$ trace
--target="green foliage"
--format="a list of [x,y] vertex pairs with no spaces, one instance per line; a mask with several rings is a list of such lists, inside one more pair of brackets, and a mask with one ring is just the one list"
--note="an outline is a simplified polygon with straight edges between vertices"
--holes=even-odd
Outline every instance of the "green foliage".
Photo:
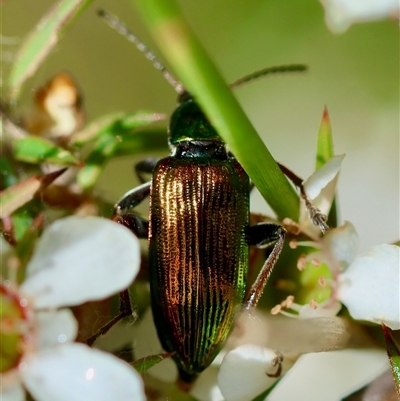
[[92,0],[63,0],[56,3],[42,19],[23,44],[13,65],[13,68],[8,80],[11,89],[10,94],[11,98],[15,99],[18,95],[24,82],[32,75],[33,75],[48,54],[57,43],[60,36],[71,21],[78,16],[81,11],[90,4]]
[[14,153],[15,159],[23,162],[36,164],[45,163],[50,163],[62,166],[76,166],[80,164],[79,160],[67,150],[55,145],[52,141],[32,135],[28,135],[23,138],[19,139],[14,142]]
[[[140,112],[124,115],[117,115],[113,120],[102,120],[103,125],[97,124],[97,134],[94,138],[94,143],[91,151],[85,160],[85,165],[78,174],[77,180],[82,189],[86,189],[93,188],[105,166],[106,162],[117,153],[118,149],[125,139],[133,134],[133,130],[137,128],[142,127],[160,119],[160,115],[148,112]],[[138,147],[137,151],[145,150]],[[81,138],[80,143],[83,143]],[[88,133],[91,129],[89,127]]]
[[6,189],[0,192],[0,217],[10,216],[16,210],[28,202],[33,199],[33,197],[41,192],[66,170],[59,170],[54,173],[50,173],[46,175],[33,177]]

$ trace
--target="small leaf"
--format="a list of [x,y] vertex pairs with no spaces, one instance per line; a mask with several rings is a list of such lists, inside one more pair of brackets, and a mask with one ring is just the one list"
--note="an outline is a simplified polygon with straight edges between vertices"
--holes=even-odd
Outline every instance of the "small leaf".
[[326,162],[334,156],[333,145],[333,140],[332,136],[330,120],[327,108],[325,108],[324,111],[319,131],[318,136],[317,147],[317,151],[316,170],[323,166]]
[[0,193],[0,218],[3,218],[12,214],[16,210],[31,200],[37,193],[45,188],[49,185],[67,169],[63,169],[52,173],[41,176],[36,176],[8,188]]
[[92,140],[100,136],[103,132],[111,130],[120,135],[126,135],[131,134],[132,129],[148,125],[153,122],[161,120],[166,117],[162,114],[145,111],[139,111],[134,113],[126,114],[120,112],[111,114],[100,118],[91,123],[84,129],[72,135],[71,139],[71,143],[76,146],[82,146]]
[[13,66],[9,79],[11,93],[10,94],[11,98],[15,99],[18,95],[22,85],[26,79],[33,75],[41,63],[59,40],[59,36],[70,21],[80,13],[84,8],[90,4],[92,0],[61,0],[56,3],[48,12],[36,26],[20,49]]
[[[326,162],[334,156],[333,144],[333,140],[331,128],[330,120],[327,108],[325,107],[318,135],[317,149],[316,170],[323,166]],[[337,211],[336,198],[334,198],[332,202],[331,208],[328,215],[328,225],[335,228],[338,224],[338,215]]]
[[156,151],[168,151],[168,146],[167,133],[165,128],[160,129],[146,130],[139,130],[134,132],[134,134],[124,138],[124,139],[118,148],[115,156],[124,156],[128,155],[130,156],[147,151],[153,152]]
[[173,353],[173,352],[172,353],[168,353],[153,355],[142,358],[139,359],[134,362],[133,362],[132,366],[141,374],[145,372],[155,365],[159,363],[166,358],[172,357]]
[[395,384],[398,397],[400,398],[400,345],[394,337],[392,330],[383,324],[382,323],[382,328],[385,338],[387,347],[387,351],[391,367],[391,369]]
[[30,201],[29,205],[25,205],[20,208],[12,214],[11,219],[15,238],[17,242],[23,237],[25,233],[32,223],[33,219],[33,215],[37,210],[41,208],[40,202]]
[[165,115],[160,113],[156,113],[145,111],[139,111],[126,115],[122,120],[121,118],[120,125],[122,130],[130,131],[136,128],[142,127],[148,125],[153,122],[158,121],[165,119]]
[[25,278],[26,267],[28,263],[31,258],[36,240],[38,239],[41,232],[44,221],[44,214],[39,214],[31,223],[25,231],[23,236],[18,242],[16,248],[16,252],[20,259],[20,265],[18,269],[17,276],[18,283],[22,283]]
[[14,155],[16,159],[24,162],[37,164],[46,162],[64,166],[80,166],[81,162],[68,151],[60,147],[58,147],[52,142],[44,138],[33,136],[27,136],[15,141],[14,148]]
[[13,166],[12,165],[11,161],[9,159],[6,155],[2,154],[2,156],[0,160],[0,189],[4,189],[8,187],[17,183],[18,181],[17,175]]
[[133,129],[149,124],[162,118],[160,114],[145,112],[135,112],[137,113],[127,114],[115,120],[110,124],[106,125],[98,135],[94,147],[85,161],[85,167],[80,170],[77,177],[78,183],[83,189],[88,189],[93,187],[96,183],[107,161],[116,154],[119,148],[125,139],[135,135]]
[[89,155],[85,162],[85,166],[79,172],[77,176],[77,181],[81,188],[88,189],[95,185],[106,163],[115,152],[121,140],[116,136],[107,132],[101,136],[97,141],[94,148]]
[[92,122],[87,126],[83,129],[78,132],[74,133],[71,137],[70,142],[75,146],[82,146],[91,141],[99,137],[103,131],[104,131],[115,123],[115,121],[120,120],[124,114],[120,112],[107,115],[102,117]]

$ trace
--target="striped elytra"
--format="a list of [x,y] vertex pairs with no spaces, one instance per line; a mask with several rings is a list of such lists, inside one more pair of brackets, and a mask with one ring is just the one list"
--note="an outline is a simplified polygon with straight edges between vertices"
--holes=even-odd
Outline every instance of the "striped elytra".
[[246,242],[245,230],[249,223],[249,179],[239,163],[224,150],[218,157],[208,157],[203,153],[170,157],[160,161],[154,171],[150,199],[149,253],[152,306],[155,323],[163,347],[170,352],[176,352],[173,356],[183,379],[191,381],[213,361],[230,331],[237,308],[241,306],[245,293],[248,259],[248,246]]

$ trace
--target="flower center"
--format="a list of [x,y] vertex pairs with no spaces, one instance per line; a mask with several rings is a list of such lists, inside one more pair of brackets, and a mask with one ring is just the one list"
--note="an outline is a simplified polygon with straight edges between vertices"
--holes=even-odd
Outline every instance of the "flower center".
[[5,280],[0,286],[0,374],[18,366],[23,353],[23,347],[26,337],[28,322],[27,303],[25,299],[21,298],[17,291],[13,288],[9,280]]

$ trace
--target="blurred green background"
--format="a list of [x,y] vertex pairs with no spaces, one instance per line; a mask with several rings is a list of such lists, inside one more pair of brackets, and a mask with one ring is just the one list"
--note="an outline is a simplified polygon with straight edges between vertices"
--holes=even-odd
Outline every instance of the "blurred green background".
[[[181,0],[180,5],[197,34],[228,82],[267,66],[305,62],[309,67],[309,73],[270,77],[234,90],[236,95],[275,158],[305,178],[314,171],[316,138],[324,106],[328,107],[331,119],[336,153],[347,155],[343,164],[339,186],[340,215],[342,220],[349,220],[355,225],[361,237],[362,249],[379,242],[390,242],[399,238],[399,32],[396,22],[386,21],[355,25],[342,35],[333,35],[325,26],[323,8],[317,0],[205,0],[201,1]],[[171,114],[176,104],[176,94],[156,69],[126,40],[106,26],[95,14],[100,7],[118,16],[157,53],[156,48],[130,2],[97,0],[73,23],[50,56],[25,86],[20,107],[28,107],[34,89],[60,71],[70,72],[83,90],[87,122],[112,111],[132,111],[144,109]],[[3,97],[7,95],[6,78],[19,43],[55,2],[46,0],[7,0],[1,6],[2,55],[1,73]],[[110,162],[100,181],[97,189],[112,202],[137,183],[132,170],[133,161],[130,157]],[[266,213],[268,209],[260,196],[254,193],[251,210]]]

